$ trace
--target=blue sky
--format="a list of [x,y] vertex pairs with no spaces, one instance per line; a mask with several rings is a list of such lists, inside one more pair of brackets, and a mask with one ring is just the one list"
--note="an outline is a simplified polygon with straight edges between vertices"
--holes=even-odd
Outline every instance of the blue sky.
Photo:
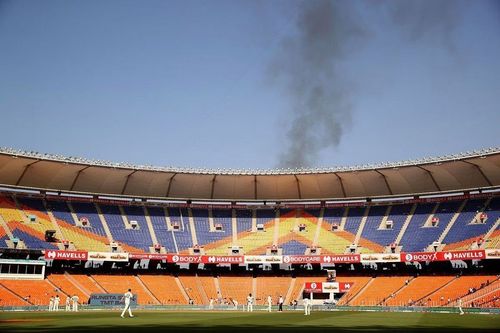
[[[297,1],[0,1],[0,146],[72,156],[165,166],[225,168],[274,168],[290,145],[288,130],[297,114],[286,77],[276,78],[272,75],[273,64],[287,61],[286,43],[300,35],[299,19],[304,12],[304,3]],[[448,17],[431,16],[443,8],[434,9],[432,1],[421,1],[427,8],[415,8],[423,16],[411,15],[401,22],[389,20],[395,1],[339,1],[335,8],[349,7],[364,35],[358,39],[345,39],[342,56],[335,60],[335,84],[326,86],[346,90],[350,118],[343,123],[339,144],[323,144],[309,164],[313,166],[339,166],[434,156],[500,145],[500,4],[495,1],[443,1]],[[405,4],[412,14],[413,0]]]

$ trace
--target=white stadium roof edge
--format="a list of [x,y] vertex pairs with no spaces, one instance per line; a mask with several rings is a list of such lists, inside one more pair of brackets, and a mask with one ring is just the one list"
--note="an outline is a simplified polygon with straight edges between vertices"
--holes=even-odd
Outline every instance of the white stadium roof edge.
[[0,148],[0,186],[8,189],[23,190],[50,191],[74,194],[168,200],[247,201],[288,201],[341,200],[375,198],[385,198],[473,191],[500,190],[500,148],[491,148],[453,155],[392,163],[346,167],[302,169],[250,170],[202,169],[188,169],[169,167],[157,167],[100,161]]

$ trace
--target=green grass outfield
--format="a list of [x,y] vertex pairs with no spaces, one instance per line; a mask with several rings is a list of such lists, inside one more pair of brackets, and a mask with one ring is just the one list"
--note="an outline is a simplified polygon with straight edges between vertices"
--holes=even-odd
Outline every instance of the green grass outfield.
[[147,331],[168,332],[230,332],[234,333],[253,332],[257,333],[266,332],[388,332],[500,332],[500,315],[467,314],[462,316],[446,313],[415,313],[338,311],[330,312],[313,312],[311,316],[304,316],[302,312],[267,313],[263,312],[248,313],[227,311],[211,312],[147,311],[135,311],[135,317],[122,319],[118,311],[87,311],[77,313],[19,312],[0,312],[0,332],[107,332],[118,332],[122,333]]

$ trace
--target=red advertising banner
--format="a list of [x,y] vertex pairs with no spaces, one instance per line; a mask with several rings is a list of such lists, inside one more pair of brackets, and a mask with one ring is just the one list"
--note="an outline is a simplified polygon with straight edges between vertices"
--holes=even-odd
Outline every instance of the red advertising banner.
[[346,255],[340,254],[338,255],[323,255],[319,256],[305,255],[295,255],[283,256],[283,263],[298,264],[309,264],[307,263],[316,264],[341,263],[360,263],[360,255],[358,254]]
[[165,255],[168,262],[172,263],[185,264],[201,264],[199,263],[208,264],[244,264],[244,256],[223,256],[191,255],[184,255],[168,254],[170,255]]
[[438,252],[413,252],[411,253],[400,253],[400,256],[401,262],[412,262],[437,261],[441,260],[438,257]]
[[359,263],[360,261],[360,254],[336,254],[334,255],[326,255],[322,256],[322,263]]
[[243,264],[244,262],[244,256],[202,256],[202,262],[206,264]]
[[318,293],[322,293],[323,291],[323,283],[321,282],[306,282],[304,287],[304,291],[307,292]]
[[343,293],[349,291],[354,283],[352,282],[306,282],[304,286],[304,291],[311,293]]
[[166,254],[154,253],[130,253],[129,255],[129,259],[141,259],[160,260],[166,260],[168,259],[168,255]]
[[283,263],[290,264],[309,264],[307,263],[315,264],[319,264],[323,263],[322,256],[299,255],[285,255],[287,256],[283,256]]
[[85,251],[72,251],[52,250],[46,250],[45,252],[45,256],[44,256],[46,260],[87,260],[88,258],[88,253]]
[[442,257],[442,259],[440,259],[444,261],[451,260],[478,260],[485,259],[486,255],[484,250],[470,250],[466,251],[462,251],[444,252],[438,252],[438,256]]
[[202,256],[200,255],[185,255],[169,254],[167,257],[167,261],[171,263],[184,264],[196,264],[203,263]]
[[354,284],[353,282],[339,282],[339,293],[348,292]]
[[486,259],[486,255],[485,250],[466,250],[462,251],[435,252],[422,252],[400,253],[400,260],[403,262],[409,262],[440,261],[463,260],[477,260]]

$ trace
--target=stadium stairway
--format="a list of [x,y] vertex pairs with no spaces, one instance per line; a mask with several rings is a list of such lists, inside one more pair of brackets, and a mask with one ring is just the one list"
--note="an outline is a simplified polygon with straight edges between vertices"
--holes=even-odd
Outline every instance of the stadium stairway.
[[183,296],[187,303],[188,301],[189,303],[189,297],[188,295],[182,286],[181,282],[180,282],[178,277],[174,277],[175,282],[177,286],[181,292]]
[[245,303],[247,295],[253,292],[252,288],[253,279],[252,277],[238,276],[231,277],[227,276],[220,276],[219,281],[222,298],[227,298],[236,299],[240,305]]
[[261,300],[259,304],[266,304],[267,296],[270,294],[273,300],[273,304],[276,304],[279,296],[283,296],[285,300],[291,286],[291,277],[259,277],[253,279],[256,285],[255,292],[256,298]]
[[152,239],[154,245],[155,244],[159,244],[159,242],[155,232],[152,224],[150,215],[146,206],[143,206],[144,217],[145,217],[147,227],[149,231],[151,239]]
[[97,203],[94,203],[95,208],[97,212],[98,216],[104,230],[109,243],[113,243],[114,241],[113,237],[102,211],[100,207]]
[[238,227],[236,210],[232,208],[231,213],[231,224],[233,232],[232,235],[232,245],[236,245],[237,243],[237,239]]
[[191,208],[188,208],[188,220],[189,226],[192,231],[191,234],[192,240],[192,244],[195,245],[199,244],[198,241],[196,233],[195,223],[194,222],[193,213]]
[[339,229],[343,231],[345,230],[345,228],[347,221],[348,216],[350,208],[351,207],[346,207],[342,215],[340,224]]
[[295,288],[296,283],[296,279],[297,278],[293,277],[290,282],[290,285],[286,294],[285,299],[285,303],[288,304],[292,299],[292,295],[293,291]]
[[348,277],[338,276],[336,280],[339,282],[349,282],[353,283],[349,291],[345,293],[339,301],[338,305],[345,305],[365,287],[373,279],[369,277]]
[[[450,299],[452,300],[444,305],[451,306],[455,305],[458,298],[461,298],[464,306],[470,305],[471,303],[488,296],[496,293],[500,291],[500,276],[496,276],[492,282],[490,279],[490,283],[482,288],[477,289],[475,292],[463,295],[459,295],[458,297]],[[476,282],[473,286],[477,286]]]
[[206,304],[210,303],[209,302],[209,299],[206,291],[204,287],[203,289],[203,285],[202,282],[197,274],[196,274],[195,278],[196,282],[196,287],[198,288],[200,295],[201,293],[203,303]]
[[16,280],[0,280],[0,284],[5,288],[9,290],[14,294],[23,299],[29,299],[28,303],[35,305],[47,305],[48,307],[50,297],[58,294],[58,290],[45,280],[23,280],[21,284]]
[[[101,292],[105,293],[109,293],[111,291],[106,290],[106,288],[97,280],[91,275],[88,275],[88,277],[92,282],[100,291]],[[120,292],[122,292],[121,290]]]
[[187,294],[189,299],[194,300],[195,304],[208,304],[209,302],[208,298],[197,275],[193,276],[179,276],[178,278],[181,284],[183,289]]
[[411,278],[407,276],[401,277],[378,277],[374,279],[361,291],[359,293],[349,304],[355,306],[363,306],[369,305],[371,306],[378,305],[384,302],[389,298],[401,288],[405,285],[405,282]]
[[421,296],[420,298],[415,301],[415,304],[427,306],[427,302],[431,302],[433,300],[429,297],[433,294],[440,293],[438,294],[442,293],[442,289],[445,288],[451,284],[459,278],[457,275],[450,280],[444,284],[443,285],[439,285],[436,289],[431,291],[425,295]]
[[403,236],[407,229],[412,219],[414,214],[417,207],[417,204],[413,204],[409,214],[408,215],[399,233],[394,242],[400,249],[400,245],[399,245]]
[[484,245],[483,243],[483,247],[489,249],[496,249],[500,248],[500,231],[499,227],[497,227],[497,230],[493,231],[493,232],[486,240]]
[[463,297],[469,293],[469,288],[474,288],[479,289],[481,284],[488,281],[492,281],[496,280],[496,276],[460,276],[460,277],[449,282],[450,283],[431,294],[426,297],[431,300],[429,305],[434,306],[443,306],[448,303],[448,299],[453,300],[457,299],[459,297]]
[[6,288],[0,281],[0,293],[1,297],[0,302],[0,306],[26,306],[33,305],[33,304],[8,288]]
[[[281,217],[280,214],[280,209],[276,209],[274,221],[274,229],[273,240],[273,244],[278,244],[278,239],[281,233],[280,222]],[[296,222],[296,219],[295,220]]]
[[323,222],[325,208],[323,206],[320,210],[319,215],[317,219],[317,223],[312,244],[313,246],[317,246],[321,230],[322,230],[322,226]]
[[418,300],[434,291],[438,289],[442,286],[448,283],[456,277],[454,276],[420,276],[410,281],[410,283],[403,288],[401,290],[398,294],[391,298],[387,300],[387,305],[392,306],[402,306],[414,304]]
[[[36,217],[36,222],[23,223],[24,228],[18,224],[16,228],[22,229],[26,232],[40,240],[44,241],[45,237],[45,231],[54,229],[54,224],[50,220],[46,212],[40,211],[33,208],[21,202],[15,198],[13,198],[13,203],[10,204],[15,206],[20,211],[22,215],[27,216],[32,215]],[[64,239],[64,237],[61,232],[62,231],[56,229],[55,237],[58,239]],[[63,249],[63,245],[61,243],[51,244],[59,249]],[[23,221],[27,221],[26,217]],[[29,248],[31,244],[27,244]],[[43,204],[40,202],[41,206]]]
[[139,276],[135,275],[134,278],[135,278],[137,282],[149,296],[156,304],[161,304],[161,303],[151,291],[143,282],[140,278]]
[[138,277],[143,285],[148,289],[157,301],[161,304],[166,305],[183,304],[187,304],[187,297],[183,293],[183,289],[179,288],[177,283],[175,277],[168,275],[139,275]]
[[345,293],[341,300],[340,305],[350,305],[355,302],[356,302],[357,298],[368,288],[369,288],[375,279],[376,278],[369,278],[366,282],[365,284],[358,284],[358,286],[355,285],[349,292]]
[[132,289],[133,294],[137,294],[139,304],[156,304],[155,298],[144,288],[144,284],[138,282],[135,276],[127,275],[92,275],[92,278],[108,292],[111,293],[115,293],[124,294],[128,289]]
[[90,295],[92,293],[106,293],[106,289],[105,291],[90,275],[77,274],[73,274],[65,273],[67,277],[67,279],[74,283],[77,287],[85,293]]
[[498,243],[496,243],[492,246],[488,246],[488,242],[489,243],[492,243],[492,240],[494,240],[499,237],[500,233],[500,219],[499,217],[491,228],[484,236],[484,241],[482,247],[494,248],[498,248]]
[[439,237],[437,241],[438,243],[442,243],[450,230],[453,226],[455,222],[456,222],[467,202],[467,200],[463,200],[457,211],[455,213]]
[[[54,215],[48,206],[45,200],[42,200],[43,205],[45,209],[45,213],[46,213],[49,220],[52,224],[53,227],[56,231],[56,235],[61,235],[62,238],[59,239],[63,240],[67,240],[69,239],[62,230],[57,222],[57,220],[54,216]],[[67,249],[74,250],[75,250],[74,244],[70,244],[70,247]]]
[[89,290],[88,290],[83,286],[71,275],[67,272],[64,272],[64,276],[69,282],[71,284],[81,292],[85,297],[89,297],[91,293]]
[[273,244],[274,231],[275,225],[274,220],[268,220],[264,225],[264,231],[249,231],[239,232],[240,237],[238,237],[238,245],[243,248],[244,253],[251,255],[253,254],[258,255],[265,254],[265,248]]
[[355,237],[354,242],[355,245],[358,245],[359,242],[364,228],[368,217],[371,206],[367,206],[365,209],[365,210]]
[[198,276],[198,280],[199,280],[205,293],[207,295],[207,299],[208,298],[218,299],[218,295],[221,295],[221,291],[218,278],[211,276]]
[[68,296],[77,295],[81,301],[86,302],[90,295],[84,293],[68,280],[64,274],[50,274],[46,279],[53,287],[59,289],[63,293]]

